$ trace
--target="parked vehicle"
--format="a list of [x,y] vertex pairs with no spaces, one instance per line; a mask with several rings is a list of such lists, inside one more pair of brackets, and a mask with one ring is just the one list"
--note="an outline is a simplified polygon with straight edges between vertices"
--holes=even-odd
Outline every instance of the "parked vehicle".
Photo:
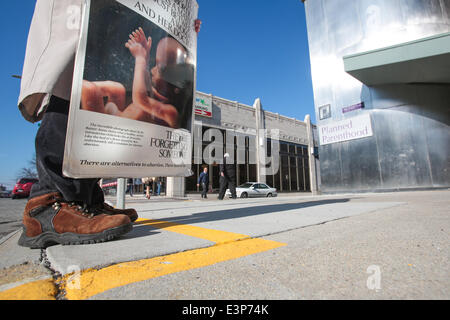
[[12,199],[21,198],[25,198],[29,196],[30,194],[31,188],[37,181],[38,183],[38,179],[32,178],[22,178],[17,181],[17,182],[13,189],[11,197]]
[[101,187],[105,195],[116,196],[117,192],[117,179],[115,179],[103,178]]
[[0,198],[10,198],[11,196],[12,191],[10,190],[3,190],[5,191],[0,191]]
[[[237,197],[243,198],[254,197],[270,197],[277,196],[277,189],[271,187],[264,183],[256,182],[248,182],[241,185],[236,188],[236,193]],[[225,195],[231,197],[231,193],[228,188]]]

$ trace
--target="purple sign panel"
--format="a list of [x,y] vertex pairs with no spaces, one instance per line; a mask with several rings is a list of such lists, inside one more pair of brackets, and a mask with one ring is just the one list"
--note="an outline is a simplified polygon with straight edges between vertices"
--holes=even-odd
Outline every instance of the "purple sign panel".
[[343,108],[342,111],[344,113],[350,112],[356,110],[365,108],[364,107],[364,102],[363,102],[347,107]]

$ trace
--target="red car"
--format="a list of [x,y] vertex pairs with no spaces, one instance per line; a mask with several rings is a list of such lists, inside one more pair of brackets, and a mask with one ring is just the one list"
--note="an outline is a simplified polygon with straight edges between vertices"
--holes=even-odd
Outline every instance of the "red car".
[[17,182],[13,189],[11,197],[12,199],[21,198],[25,198],[29,196],[30,194],[31,188],[34,183],[38,182],[38,179],[32,178],[22,178],[17,181]]

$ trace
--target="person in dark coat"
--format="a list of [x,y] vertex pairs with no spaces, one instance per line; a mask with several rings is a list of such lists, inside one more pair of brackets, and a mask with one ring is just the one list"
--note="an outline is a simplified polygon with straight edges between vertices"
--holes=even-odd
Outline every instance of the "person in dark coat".
[[220,181],[219,179],[220,186],[218,199],[223,200],[227,187],[230,190],[233,200],[237,198],[236,193],[236,170],[234,164],[227,164],[227,159],[230,157],[228,153],[225,153],[224,157],[223,162],[220,166]]
[[209,186],[209,179],[208,168],[206,167],[204,167],[203,172],[199,175],[198,182],[197,186],[202,186],[202,192],[201,196],[206,199]]
[[134,185],[134,179],[132,178],[128,178],[127,181],[127,188],[126,192],[129,192],[130,196],[133,197]]

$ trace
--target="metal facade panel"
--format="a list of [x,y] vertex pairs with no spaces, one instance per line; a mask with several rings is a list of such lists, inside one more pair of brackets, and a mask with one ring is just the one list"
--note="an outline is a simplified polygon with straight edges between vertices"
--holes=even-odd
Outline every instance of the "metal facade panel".
[[[316,119],[320,119],[319,107],[330,104],[330,118],[318,121],[317,125],[327,124],[368,112],[373,116],[374,137],[319,147],[321,166],[321,190],[325,192],[369,190],[446,186],[450,185],[449,173],[450,168],[449,149],[450,130],[448,121],[450,108],[449,85],[430,84],[367,86],[345,72],[343,60],[344,56],[377,49],[436,35],[450,32],[450,0],[439,0],[309,0],[304,2],[306,12],[312,76],[315,103]],[[364,109],[343,113],[343,108],[364,102]]]

